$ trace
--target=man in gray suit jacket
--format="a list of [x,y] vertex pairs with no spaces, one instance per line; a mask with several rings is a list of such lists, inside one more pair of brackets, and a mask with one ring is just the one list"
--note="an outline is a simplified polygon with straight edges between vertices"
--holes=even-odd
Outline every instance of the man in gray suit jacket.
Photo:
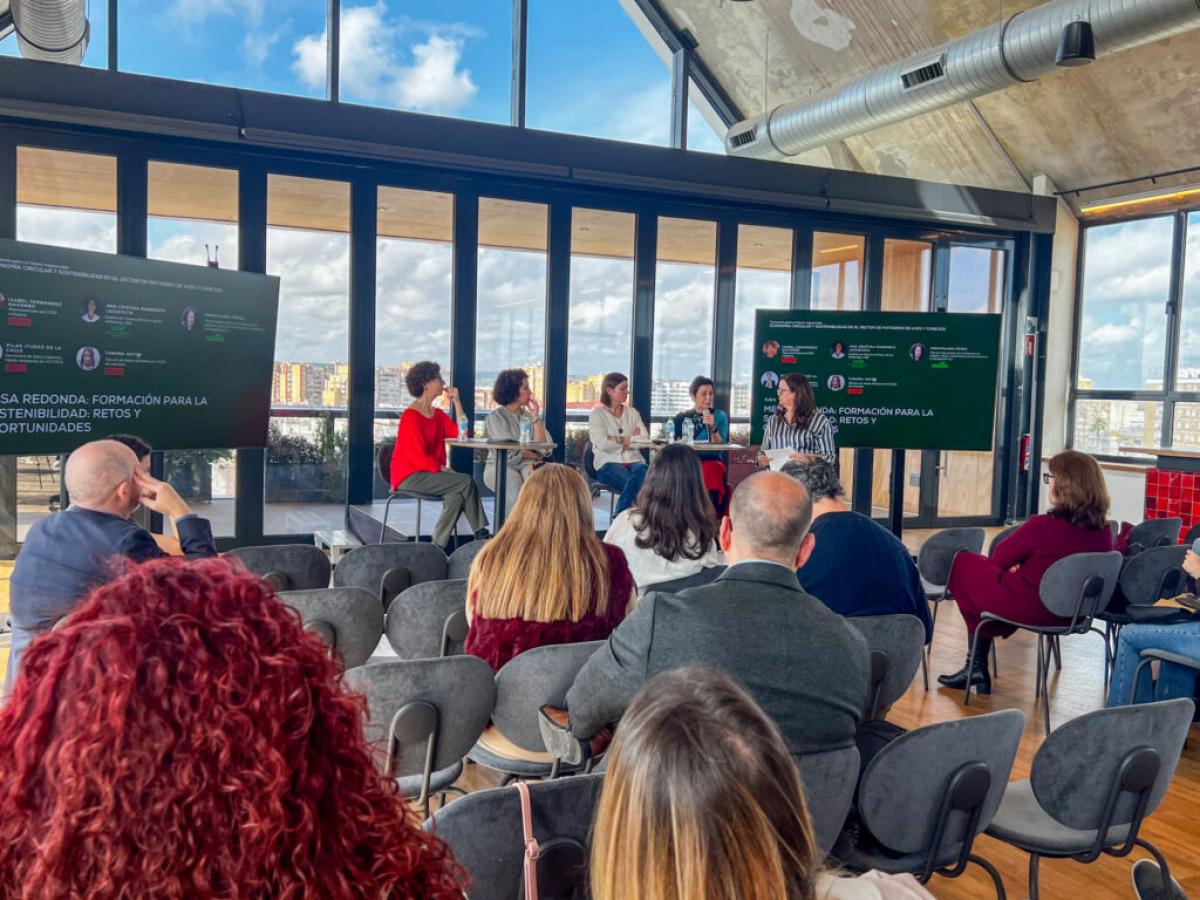
[[10,584],[13,637],[5,690],[11,693],[24,650],[35,638],[73,610],[80,599],[93,588],[121,575],[128,561],[136,563],[164,556],[151,535],[129,518],[141,506],[171,517],[185,555],[192,559],[217,555],[208,521],[194,514],[170,485],[149,476],[139,468],[137,455],[126,445],[109,439],[82,444],[67,460],[63,477],[71,497],[71,507],[38,520],[32,527],[15,562]]
[[567,712],[545,707],[539,721],[549,750],[571,763],[600,748],[589,744],[592,738],[617,721],[643,683],[658,673],[691,664],[718,668],[737,680],[779,725],[794,754],[808,754],[852,746],[869,694],[869,653],[863,638],[845,619],[802,590],[794,574],[808,558],[814,543],[808,531],[813,506],[805,488],[784,474],[763,471],[739,484],[720,530],[720,542],[730,565],[717,581],[674,594],[650,591],[581,669],[567,695]]

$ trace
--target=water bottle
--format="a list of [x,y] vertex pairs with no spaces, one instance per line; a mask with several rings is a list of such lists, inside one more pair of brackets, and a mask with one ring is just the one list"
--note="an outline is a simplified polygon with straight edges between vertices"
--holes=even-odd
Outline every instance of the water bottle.
[[673,419],[668,419],[665,424],[666,441],[672,444],[675,440],[675,425]]
[[532,423],[528,414],[523,414],[520,421],[519,443],[528,444],[532,442]]
[[458,438],[461,440],[469,440],[471,436],[470,428],[468,419],[464,413],[458,417],[457,423],[458,431]]
[[683,429],[683,442],[688,445],[693,445],[695,428],[693,420],[690,416],[684,419],[682,427]]

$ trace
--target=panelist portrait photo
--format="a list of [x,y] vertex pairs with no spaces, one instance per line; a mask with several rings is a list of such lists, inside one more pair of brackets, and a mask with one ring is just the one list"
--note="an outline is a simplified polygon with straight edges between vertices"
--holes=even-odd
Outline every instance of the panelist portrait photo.
[[181,317],[181,324],[184,330],[191,332],[196,329],[199,323],[199,314],[195,307],[188,306],[183,311]]
[[76,362],[80,369],[87,372],[94,371],[100,365],[100,353],[96,348],[88,346],[81,347],[76,355]]
[[769,358],[773,359],[777,357],[780,351],[780,344],[774,340],[767,340],[762,347],[762,352]]
[[927,353],[927,348],[923,343],[917,342],[910,347],[908,354],[913,361],[919,362],[923,361]]
[[760,378],[760,382],[765,389],[773,390],[777,388],[779,383],[779,378],[778,374],[772,371],[765,371]]
[[833,391],[841,391],[845,386],[845,379],[840,375],[834,374],[829,376],[826,383],[828,388]]
[[101,320],[98,302],[93,298],[88,298],[82,309],[81,320],[86,323],[95,323]]
[[844,359],[846,355],[844,343],[839,340],[832,343],[830,354],[832,358],[837,360]]

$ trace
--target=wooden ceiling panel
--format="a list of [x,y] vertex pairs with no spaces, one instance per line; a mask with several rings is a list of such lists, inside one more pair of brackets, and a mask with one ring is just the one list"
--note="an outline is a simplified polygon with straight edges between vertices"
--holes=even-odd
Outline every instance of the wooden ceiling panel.
[[267,219],[268,226],[274,226],[343,233],[349,233],[350,205],[350,184],[346,182],[271,174],[268,178]]
[[827,232],[814,232],[813,241],[813,267],[846,262],[857,259],[861,263],[865,254],[865,236]]
[[664,262],[688,263],[703,265],[715,265],[716,245],[716,223],[712,221],[669,217],[660,217],[658,224],[658,239],[657,260]]
[[572,253],[585,255],[627,259],[633,260],[636,229],[636,217],[629,213],[575,207],[572,212]]
[[235,223],[238,219],[238,174],[236,170],[203,166],[186,165],[151,161],[148,168],[148,208],[149,216]]
[[380,187],[378,193],[378,209],[377,228],[379,237],[389,237],[446,242],[453,242],[454,195],[446,193],[388,187]]
[[111,156],[29,147],[17,147],[17,203],[25,204],[89,210],[115,213],[117,192],[116,179],[116,158]]
[[543,251],[547,250],[548,208],[545,204],[532,203],[484,197],[479,199],[479,245],[486,247]]
[[791,229],[750,225],[739,225],[738,232],[737,267],[742,268],[763,269],[790,272],[792,267],[793,233]]

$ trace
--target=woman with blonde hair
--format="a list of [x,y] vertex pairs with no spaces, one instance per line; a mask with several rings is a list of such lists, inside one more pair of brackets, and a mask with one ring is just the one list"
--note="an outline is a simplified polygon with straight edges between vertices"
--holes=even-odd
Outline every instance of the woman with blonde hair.
[[609,755],[606,776],[593,829],[589,878],[592,900],[918,900],[931,897],[911,876],[888,876],[873,872],[859,878],[839,878],[823,871],[806,805],[800,774],[777,726],[729,676],[708,667],[686,667],[656,676],[637,695],[622,718]]
[[524,484],[514,508],[502,529],[475,558],[469,575],[467,613],[471,623],[465,645],[466,652],[481,657],[497,670],[519,653],[541,645],[604,640],[623,619],[634,592],[634,581],[621,549],[601,542],[595,534],[591,498],[584,480],[574,468],[551,463],[535,471]]

